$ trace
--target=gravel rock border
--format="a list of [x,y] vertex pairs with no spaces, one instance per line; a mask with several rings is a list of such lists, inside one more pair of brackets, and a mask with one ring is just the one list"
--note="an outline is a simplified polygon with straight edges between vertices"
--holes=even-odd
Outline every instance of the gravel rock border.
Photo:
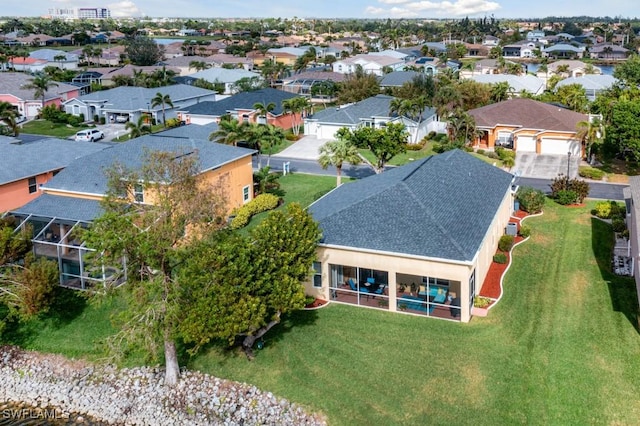
[[156,367],[143,367],[128,369],[119,369],[110,365],[98,365],[83,361],[70,360],[61,356],[27,351],[11,346],[1,346],[0,351],[0,401],[22,403],[42,408],[55,407],[65,418],[73,413],[85,415],[109,424],[138,425],[326,425],[326,420],[318,414],[310,414],[297,405],[247,384],[223,380],[200,372],[183,371],[178,385],[172,388],[164,387],[164,370]]

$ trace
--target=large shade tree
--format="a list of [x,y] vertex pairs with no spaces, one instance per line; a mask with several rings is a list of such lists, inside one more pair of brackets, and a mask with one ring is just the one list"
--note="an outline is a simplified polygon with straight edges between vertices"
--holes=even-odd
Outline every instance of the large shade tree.
[[358,148],[369,149],[376,158],[376,163],[374,166],[376,173],[382,173],[386,164],[396,155],[401,153],[406,152],[406,146],[409,135],[402,123],[389,123],[386,127],[377,129],[369,127],[364,127],[352,130],[345,127],[338,130],[337,137],[350,142]]
[[81,237],[102,256],[92,259],[93,265],[115,265],[126,259],[127,283],[119,289],[126,301],[126,307],[116,315],[119,331],[109,342],[115,354],[123,354],[132,348],[143,349],[155,359],[164,358],[166,368],[165,383],[174,386],[180,377],[176,344],[181,338],[180,332],[181,322],[192,301],[182,299],[183,287],[189,284],[182,281],[177,269],[191,245],[200,238],[216,231],[223,226],[227,208],[223,190],[199,177],[199,161],[195,153],[151,151],[147,153],[141,169],[129,169],[121,165],[114,165],[108,172],[108,188],[106,197],[101,204],[104,212]]

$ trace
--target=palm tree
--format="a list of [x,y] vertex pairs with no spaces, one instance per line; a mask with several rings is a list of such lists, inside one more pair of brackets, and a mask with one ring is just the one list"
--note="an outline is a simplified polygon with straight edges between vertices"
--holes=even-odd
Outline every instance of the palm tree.
[[33,78],[29,79],[29,83],[23,86],[24,89],[30,90],[34,90],[34,98],[40,98],[42,103],[41,109],[45,106],[45,96],[48,90],[53,87],[57,87],[58,83],[54,82],[51,77],[44,73],[38,73]]
[[131,139],[144,135],[142,134],[147,134],[151,133],[151,129],[149,125],[145,122],[146,116],[140,116],[136,122],[128,121],[125,125],[125,129],[130,130],[129,134],[129,138]]
[[197,71],[201,71],[210,68],[210,65],[203,61],[192,61],[190,62],[189,63],[189,69],[193,68]]
[[263,125],[255,123],[247,123],[243,126],[241,126],[242,133],[244,137],[254,149],[258,150],[258,167],[261,168],[261,156],[266,150],[268,153],[267,167],[270,163],[271,148],[281,143],[285,138],[284,131],[280,128],[271,124]]
[[230,116],[226,116],[227,118],[222,118],[218,124],[218,130],[217,130],[209,135],[209,140],[229,145],[237,146],[237,142],[241,141],[245,139],[245,128],[244,124],[235,119],[230,119]]
[[336,166],[336,175],[337,179],[336,183],[336,187],[341,186],[341,175],[343,163],[347,162],[356,165],[362,161],[357,149],[351,142],[341,138],[336,140],[325,143],[319,150],[320,156],[318,161],[322,168],[325,169],[330,165]]
[[302,123],[302,115],[311,107],[309,100],[305,97],[295,97],[283,101],[282,106],[285,111],[289,111],[292,115],[292,130],[294,135],[298,136],[300,132],[300,127]]
[[263,117],[265,120],[265,124],[268,123],[268,119],[267,114],[275,109],[276,105],[274,102],[265,103],[263,103],[258,102],[253,105],[254,110],[258,110],[259,117]]
[[505,100],[509,99],[509,92],[513,91],[513,89],[506,80],[501,82],[495,83],[491,85],[491,99],[495,102],[501,102]]
[[53,59],[57,62],[59,63],[59,68],[62,68],[62,63],[65,59],[66,61],[66,55],[62,54],[58,55],[55,55]]
[[604,138],[604,126],[600,117],[591,117],[590,120],[578,122],[576,127],[577,133],[576,138],[585,142],[586,148],[586,153],[587,161],[591,161],[592,152],[594,147],[598,145]]
[[253,174],[254,185],[255,189],[255,195],[266,193],[271,193],[279,196],[283,196],[285,192],[280,189],[280,184],[278,180],[282,175],[278,173],[271,173],[271,169],[268,165],[261,168]]
[[172,107],[174,106],[170,97],[171,96],[167,94],[163,95],[161,92],[157,92],[154,98],[151,99],[151,107],[155,107],[160,105],[162,109],[163,125],[166,129],[166,127],[165,105]]
[[3,127],[2,125],[3,131],[5,126],[10,129],[14,136],[18,136],[20,130],[18,124],[16,120],[17,116],[17,112],[15,108],[12,104],[2,101],[4,102],[0,102],[0,123],[6,124]]

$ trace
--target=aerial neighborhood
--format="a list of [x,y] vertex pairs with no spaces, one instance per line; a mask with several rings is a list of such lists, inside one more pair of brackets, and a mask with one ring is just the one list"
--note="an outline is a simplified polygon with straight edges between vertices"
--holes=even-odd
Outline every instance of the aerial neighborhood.
[[[21,416],[60,416],[122,424],[378,424],[485,423],[637,423],[640,364],[640,93],[640,20],[584,17],[516,20],[488,17],[451,19],[159,18],[118,18],[106,7],[52,8],[41,18],[0,18],[0,342],[7,348],[0,364],[0,414],[23,410]],[[58,356],[69,357],[66,373],[57,367]],[[121,393],[96,387],[105,378],[109,385]]]

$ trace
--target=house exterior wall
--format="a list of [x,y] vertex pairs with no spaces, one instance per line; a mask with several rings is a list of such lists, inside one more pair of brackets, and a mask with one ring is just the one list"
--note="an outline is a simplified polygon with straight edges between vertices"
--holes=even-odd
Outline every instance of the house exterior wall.
[[47,172],[35,176],[37,189],[34,193],[29,193],[29,178],[27,178],[4,184],[0,186],[0,213],[15,209],[24,205],[41,195],[40,185],[49,181],[53,176],[53,172]]
[[469,292],[469,280],[475,269],[475,295],[479,294],[498,246],[499,239],[505,233],[505,229],[513,211],[514,195],[510,189],[507,190],[481,245],[473,261],[469,262],[454,262],[443,259],[433,259],[410,257],[400,254],[365,251],[360,251],[356,248],[319,246],[317,250],[317,261],[321,263],[322,287],[313,287],[313,282],[309,281],[304,284],[306,294],[326,300],[330,300],[330,264],[374,269],[388,272],[388,278],[389,310],[393,312],[398,311],[396,304],[398,290],[397,274],[435,277],[460,282],[460,313],[462,322],[467,322],[471,319],[470,301],[473,296]]
[[[635,282],[638,301],[640,302],[640,265],[638,264],[640,260],[640,231],[639,227],[640,223],[640,217],[638,217],[638,211],[640,206],[636,206],[636,203],[640,203],[640,200],[634,199],[633,196],[626,200],[627,206],[627,226],[629,230],[630,254],[632,261],[633,275]],[[635,182],[631,182],[631,186],[635,184]]]

